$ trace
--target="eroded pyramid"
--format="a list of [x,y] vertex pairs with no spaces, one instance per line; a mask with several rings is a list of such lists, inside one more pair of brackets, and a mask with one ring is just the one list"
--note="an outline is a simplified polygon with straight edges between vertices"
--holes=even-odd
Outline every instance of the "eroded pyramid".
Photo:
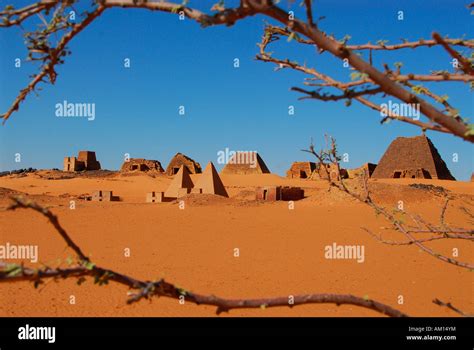
[[424,135],[413,137],[398,137],[391,143],[372,174],[371,178],[425,178],[432,179],[455,180],[440,155],[438,151],[429,138]]

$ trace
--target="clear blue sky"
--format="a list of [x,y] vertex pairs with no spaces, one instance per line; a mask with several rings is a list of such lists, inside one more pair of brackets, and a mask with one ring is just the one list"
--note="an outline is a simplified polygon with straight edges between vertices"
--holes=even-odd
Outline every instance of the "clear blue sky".
[[[229,28],[220,26],[203,29],[191,20],[181,21],[174,15],[135,9],[111,9],[70,43],[72,54],[58,70],[59,76],[55,86],[44,85],[39,97],[32,95],[0,130],[0,171],[27,167],[44,168],[61,168],[63,156],[76,155],[79,150],[95,150],[104,169],[119,169],[125,152],[136,158],[159,159],[165,167],[176,152],[183,152],[204,165],[210,160],[216,163],[218,150],[257,150],[273,172],[283,175],[293,161],[313,159],[299,150],[308,146],[312,137],[317,145],[325,133],[335,136],[341,153],[349,153],[350,162],[342,166],[349,168],[359,166],[365,162],[377,163],[389,144],[395,137],[420,135],[419,128],[395,122],[380,126],[380,114],[356,103],[348,108],[342,103],[297,100],[300,95],[288,89],[293,86],[302,86],[303,74],[284,70],[275,73],[273,65],[255,60],[265,19],[260,16],[244,20]],[[327,1],[315,1],[315,16],[326,16],[319,27],[339,38],[349,33],[353,44],[384,39],[393,44],[403,38],[410,40],[429,39],[434,29],[444,36],[472,38],[472,17],[465,7],[467,1],[448,0],[428,1]],[[26,58],[21,30],[15,29],[0,29],[0,108],[3,114],[18,93],[28,82],[33,66],[25,61],[20,69],[14,67],[15,58]],[[405,72],[429,73],[429,69],[450,70],[450,57],[440,48],[397,51],[388,55],[375,53],[375,63],[403,61]],[[427,132],[452,172],[457,179],[467,180],[473,170],[473,145],[449,135]],[[349,79],[350,71],[328,54],[316,55],[310,47],[303,48],[283,40],[272,48],[274,55],[304,62],[338,78]],[[448,94],[453,105],[457,106],[463,116],[473,117],[473,101],[468,85],[452,83],[434,87],[434,91]],[[84,119],[60,118],[55,117],[55,105],[63,101],[96,103],[96,119],[91,122]],[[214,1],[194,1],[202,8],[209,8]],[[125,69],[122,64],[125,58],[131,58],[131,69]],[[180,116],[177,109],[181,104],[186,107],[186,116]],[[22,153],[22,163],[14,163],[14,153]],[[295,116],[288,116],[288,105],[295,105]],[[233,68],[233,58],[240,58],[240,69]],[[397,21],[398,10],[404,11],[404,21]],[[457,163],[452,162],[452,153],[460,155]],[[17,6],[27,1],[9,1]],[[301,11],[297,4],[292,7],[297,11]]]

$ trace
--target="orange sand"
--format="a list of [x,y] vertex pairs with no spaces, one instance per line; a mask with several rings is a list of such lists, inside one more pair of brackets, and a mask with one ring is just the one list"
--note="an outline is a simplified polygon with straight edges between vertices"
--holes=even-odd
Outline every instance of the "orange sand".
[[[172,178],[164,176],[152,177],[145,175],[46,180],[40,172],[23,177],[11,176],[0,178],[1,187],[29,194],[32,199],[50,207],[75,241],[96,263],[141,279],[165,279],[187,290],[231,298],[249,298],[292,295],[310,293],[339,293],[366,296],[390,305],[414,316],[456,316],[451,312],[432,303],[433,298],[438,298],[468,312],[473,312],[472,272],[442,262],[412,246],[390,246],[379,243],[360,228],[366,227],[388,239],[403,240],[403,235],[382,229],[390,226],[383,218],[375,216],[371,209],[339,192],[328,192],[325,181],[292,180],[273,175],[233,175],[221,176],[231,199],[189,196],[182,211],[176,203],[145,204],[145,192],[165,190]],[[49,281],[37,290],[28,282],[0,284],[0,316],[214,316],[215,308],[187,303],[180,305],[177,300],[159,298],[126,306],[127,288],[116,284],[98,287],[89,279],[80,287],[72,280]],[[408,183],[422,183],[442,186],[454,196],[446,213],[446,221],[458,227],[472,227],[472,222],[459,208],[463,206],[473,210],[473,183],[448,181],[416,180],[379,180],[370,182],[373,197],[386,207],[394,207],[402,199],[406,210],[417,213],[437,223],[444,198],[431,192],[408,187]],[[64,259],[72,254],[46,219],[30,210],[2,211],[0,215],[0,244],[39,244],[39,261],[50,266],[58,266],[57,257]],[[252,310],[231,310],[229,316],[377,316],[376,312],[356,307],[327,304]],[[253,200],[254,187],[260,185],[287,185],[305,187],[307,198],[295,203],[295,210],[289,210],[286,202],[258,203]],[[365,245],[365,262],[359,264],[354,260],[329,260],[324,258],[324,246],[334,244]],[[430,243],[431,247],[451,257],[453,247],[458,247],[461,261],[473,261],[473,251],[468,241],[443,240]],[[69,201],[76,196],[91,193],[95,189],[112,190],[123,199],[119,202],[99,203],[76,199],[76,210],[69,210]],[[8,193],[0,191],[0,208],[5,209],[9,202]],[[240,248],[240,258],[233,257],[234,248]],[[404,305],[397,305],[398,295],[403,295]],[[124,257],[125,248],[131,249],[131,257]],[[69,304],[71,294],[75,296],[76,305]],[[192,175],[194,183],[199,175]]]

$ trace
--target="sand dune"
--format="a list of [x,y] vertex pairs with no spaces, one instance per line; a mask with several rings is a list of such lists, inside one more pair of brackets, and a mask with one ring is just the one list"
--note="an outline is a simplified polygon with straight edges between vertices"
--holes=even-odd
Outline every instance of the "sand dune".
[[[184,210],[174,203],[145,204],[145,193],[154,190],[163,192],[171,181],[171,177],[139,175],[134,176],[78,177],[67,179],[48,180],[32,173],[22,177],[8,176],[1,179],[0,207],[5,208],[9,202],[8,196],[20,191],[42,204],[49,206],[79,245],[97,263],[143,279],[164,278],[192,291],[234,298],[281,296],[309,293],[348,293],[372,298],[393,306],[413,316],[456,316],[450,312],[433,304],[431,299],[440,298],[468,311],[473,311],[472,273],[437,260],[413,246],[387,246],[376,241],[360,227],[383,233],[385,239],[403,239],[402,235],[383,229],[390,225],[382,218],[375,216],[371,209],[336,191],[328,191],[325,181],[291,180],[274,175],[223,175],[222,179],[231,198],[193,195],[186,197]],[[180,305],[178,301],[162,298],[129,306],[125,304],[127,288],[114,285],[99,287],[89,280],[80,287],[72,279],[58,282],[50,281],[36,291],[30,283],[1,284],[0,316],[214,316],[214,308],[188,304]],[[400,199],[404,201],[405,209],[437,222],[444,197],[433,189],[408,186],[414,184],[441,186],[453,197],[446,214],[446,221],[456,226],[472,227],[472,223],[460,207],[473,208],[473,184],[467,182],[418,180],[378,180],[369,182],[374,198],[387,207],[394,207]],[[56,267],[58,257],[63,259],[72,254],[44,218],[30,211],[18,210],[14,212],[0,211],[1,241],[16,244],[38,244],[41,263]],[[230,316],[373,316],[374,312],[350,306],[309,305],[292,308],[230,311]],[[260,185],[285,185],[305,187],[306,198],[295,203],[295,208],[290,210],[287,202],[257,202],[253,200],[254,188]],[[365,259],[363,263],[352,260],[331,260],[325,258],[324,248],[335,243],[365,246]],[[448,255],[457,247],[462,261],[473,261],[473,251],[468,242],[445,240],[430,243],[430,247]],[[97,189],[111,190],[123,200],[119,202],[91,202],[76,198]],[[69,209],[70,199],[76,199],[76,210]],[[233,248],[240,248],[240,258],[233,257]],[[125,248],[131,249],[131,257],[124,257]],[[69,304],[71,294],[75,296],[76,305]],[[396,304],[400,295],[405,299],[402,305]],[[201,175],[191,175],[194,182]]]

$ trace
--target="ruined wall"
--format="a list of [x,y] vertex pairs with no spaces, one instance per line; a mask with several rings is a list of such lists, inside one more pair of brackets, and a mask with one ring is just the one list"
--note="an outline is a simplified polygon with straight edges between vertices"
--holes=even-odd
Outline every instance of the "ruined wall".
[[77,159],[85,164],[85,170],[100,170],[101,168],[100,163],[96,160],[96,156],[95,152],[89,151],[79,151],[78,157]]
[[349,179],[350,178],[354,178],[360,176],[361,176],[366,172],[369,178],[370,177],[371,177],[377,166],[377,164],[369,163],[365,163],[365,164],[358,168],[352,169],[347,169]]
[[[330,177],[333,181],[337,181],[341,178],[344,179],[349,177],[348,171],[346,169],[340,168],[338,173],[336,165],[332,164],[323,164],[317,163],[316,168],[313,172],[311,178],[316,180],[323,179],[327,180],[328,178],[328,172]],[[327,171],[325,169],[326,167]]]
[[262,187],[257,187],[256,190],[256,200],[276,201],[281,199],[281,187],[279,186],[266,186]]
[[266,186],[262,187],[256,187],[256,200],[275,201],[283,200],[284,201],[299,200],[304,198],[304,190],[299,187],[279,186]]
[[89,151],[79,151],[78,157],[65,157],[63,161],[63,171],[73,171],[94,170],[100,170],[101,168],[100,163],[96,159],[95,152]]
[[304,198],[304,190],[299,187],[282,187],[281,190],[281,200],[285,201],[289,201],[300,200]]
[[65,157],[63,163],[63,171],[72,172],[85,170],[85,166],[84,162],[78,161],[76,157]]
[[393,178],[413,178],[430,179],[432,178],[430,173],[426,170],[422,168],[414,169],[416,168],[411,168],[409,169],[399,170],[395,170],[393,174]]
[[150,160],[139,158],[130,158],[129,161],[126,161],[122,164],[120,172],[143,171],[151,171],[164,172],[164,170],[160,162],[156,160]]

